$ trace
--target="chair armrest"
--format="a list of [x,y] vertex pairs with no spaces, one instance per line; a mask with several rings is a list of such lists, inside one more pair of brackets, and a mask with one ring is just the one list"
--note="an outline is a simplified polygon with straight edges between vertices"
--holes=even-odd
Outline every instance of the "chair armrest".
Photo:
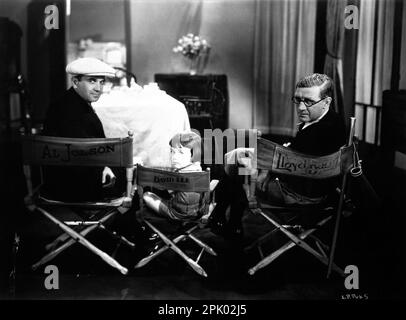
[[36,207],[34,198],[35,199],[38,197],[40,188],[41,188],[42,184],[42,183],[38,185],[32,190],[32,194],[29,194],[24,197],[24,203],[27,209],[32,212],[33,211],[34,211]]
[[129,208],[132,206],[132,198],[130,197],[126,197],[123,199],[122,206],[122,207]]
[[36,207],[32,196],[28,195],[24,197],[24,203],[26,208],[31,212],[33,212],[35,210],[35,206]]
[[219,180],[213,179],[210,183],[210,192],[213,192],[214,190],[217,186],[219,182]]

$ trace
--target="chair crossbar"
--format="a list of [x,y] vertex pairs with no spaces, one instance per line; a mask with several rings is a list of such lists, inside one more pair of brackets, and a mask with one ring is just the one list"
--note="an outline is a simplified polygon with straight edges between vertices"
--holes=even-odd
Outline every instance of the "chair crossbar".
[[[59,243],[62,243],[71,237],[66,233],[63,233],[59,236],[53,241],[45,246],[45,248],[48,252],[49,251],[56,247]],[[93,215],[88,218],[89,220],[94,218],[95,217],[96,217],[99,212],[95,213]],[[114,209],[109,209],[111,210],[105,213],[106,214],[108,214],[114,211]],[[93,221],[96,223],[94,224],[101,223],[102,220]],[[67,221],[63,222],[68,225],[69,225],[69,222],[65,222]],[[88,225],[93,225],[91,224],[90,224]]]
[[315,242],[317,247],[318,247],[318,248],[320,252],[323,256],[325,258],[327,258],[327,256],[325,252],[319,242],[319,241],[316,240]]
[[[293,234],[287,230],[281,225],[265,214],[259,209],[255,209],[254,211],[262,215],[266,219],[274,225],[277,229],[285,234],[290,240],[285,244],[277,250],[272,253],[263,259],[253,267],[249,269],[248,273],[251,275],[255,274],[258,270],[263,268],[268,265],[272,262],[283,253],[297,245],[314,256],[325,265],[328,265],[329,261],[327,257],[319,253],[307,244],[304,240],[305,239],[314,232],[320,227],[327,223],[333,216],[328,216],[315,225],[318,227],[316,228],[307,229],[297,236]],[[338,267],[333,263],[332,265],[332,269],[337,272],[344,277],[344,272]]]
[[[119,264],[116,260],[112,258],[101,250],[96,247],[85,238],[87,234],[99,227],[99,224],[94,224],[83,230],[79,233],[75,231],[61,222],[50,214],[45,210],[39,207],[35,208],[46,217],[60,227],[71,239],[66,242],[62,245],[49,253],[42,258],[36,263],[32,267],[33,270],[36,270],[37,268],[55,258],[55,257],[75,243],[78,242],[100,257],[103,260],[110,265],[118,270],[123,274],[128,274],[128,269]],[[118,213],[114,210],[102,218],[100,221],[102,223],[106,221]]]
[[203,268],[195,261],[188,256],[171,240],[160,231],[148,221],[144,222],[156,233],[169,248],[175,252],[192,267],[192,269],[202,276],[207,277],[207,274]]
[[261,245],[277,231],[277,229],[273,229],[265,234],[254,241],[249,245],[244,248],[244,249],[246,252],[257,246],[259,246]]
[[[144,266],[154,259],[155,258],[170,248],[170,246],[166,244],[165,245],[161,247],[157,250],[152,253],[146,257],[145,257],[138,262],[134,267],[135,268],[140,268]],[[183,234],[172,240],[175,244],[187,237],[187,235]]]
[[[246,252],[257,246],[259,246],[263,243],[275,233],[278,229],[274,229],[276,228],[273,229],[265,234],[254,241],[249,245],[244,248],[245,253]],[[290,218],[288,222],[294,220],[294,216],[293,218]],[[288,227],[285,225],[283,225],[283,227]]]
[[48,199],[41,196],[37,199],[43,203],[40,203],[44,205],[55,206],[75,207],[88,208],[99,208],[118,207],[122,205],[128,198],[126,197],[121,197],[108,202],[66,202],[55,200]]
[[214,256],[217,256],[217,253],[209,246],[199,239],[193,235],[192,234],[188,234],[188,237],[201,247],[203,250]]
[[197,263],[199,263],[200,259],[202,256],[205,250],[203,247],[200,251],[198,256],[195,261]]
[[[193,226],[182,234],[171,240],[167,237],[149,222],[145,221],[146,224],[155,232],[156,232],[165,244],[165,245],[160,248],[156,251],[148,256],[140,260],[135,266],[135,268],[140,268],[144,266],[157,257],[169,249],[173,250],[178,254],[188,263],[189,263],[194,270],[199,274],[206,277],[208,275],[201,266],[196,266],[204,252],[207,252],[212,255],[217,256],[216,252],[209,246],[191,234],[195,230],[198,228],[198,225]],[[190,262],[191,258],[186,255],[181,249],[176,246],[176,244],[183,240],[188,238],[193,241],[201,247],[201,251],[198,257],[194,263],[190,264]],[[175,245],[177,249],[173,249]]]
[[257,246],[259,254],[262,260],[264,258],[264,254],[262,249],[262,245],[260,244]]
[[127,238],[121,235],[114,231],[107,229],[104,225],[100,223],[98,226],[99,228],[103,230],[108,234],[114,239],[118,241],[118,244],[124,244],[132,248],[135,248],[135,244],[127,239]]
[[65,224],[69,226],[86,226],[88,225],[99,224],[99,221],[64,221]]

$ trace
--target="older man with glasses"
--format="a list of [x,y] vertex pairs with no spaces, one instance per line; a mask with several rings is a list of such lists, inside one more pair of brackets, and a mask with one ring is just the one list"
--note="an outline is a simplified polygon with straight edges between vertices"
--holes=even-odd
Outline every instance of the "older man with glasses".
[[[298,117],[300,121],[296,135],[293,140],[285,145],[296,151],[310,155],[319,156],[327,155],[335,152],[345,144],[346,133],[343,119],[332,109],[333,85],[332,80],[325,74],[312,74],[300,79],[297,83],[292,101],[296,107]],[[322,202],[330,191],[335,187],[336,181],[319,181],[315,183],[304,178],[286,177],[277,177],[270,173],[264,171],[259,173],[256,190],[257,195],[275,204],[289,205],[302,204],[316,204]],[[241,220],[248,201],[242,186],[244,177],[228,172],[220,182],[216,190],[217,207],[212,214],[210,223],[213,232],[223,234],[227,236],[242,236],[243,231]],[[226,210],[230,206],[230,219],[226,222]]]
[[290,146],[293,149],[311,155],[320,156],[333,153],[339,149],[345,142],[345,128],[343,120],[332,108],[333,85],[331,80],[328,76],[321,74],[313,74],[300,79],[296,85],[296,89],[292,101],[296,105],[298,117],[300,122],[296,136]]

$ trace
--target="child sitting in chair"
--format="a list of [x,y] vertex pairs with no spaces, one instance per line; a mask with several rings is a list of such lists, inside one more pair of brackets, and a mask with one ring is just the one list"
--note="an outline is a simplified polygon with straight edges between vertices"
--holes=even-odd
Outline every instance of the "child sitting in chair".
[[[159,214],[174,220],[194,220],[200,218],[203,213],[207,203],[206,199],[203,199],[203,194],[195,192],[173,192],[169,190],[170,196],[168,200],[163,199],[151,192],[144,193],[143,198],[147,206]],[[187,132],[185,133],[177,134],[170,140],[171,150],[171,156],[172,168],[175,172],[202,171],[202,169],[199,162],[192,160],[192,149],[194,152],[193,159],[198,159],[198,155],[194,153],[200,152],[200,136],[192,132]]]

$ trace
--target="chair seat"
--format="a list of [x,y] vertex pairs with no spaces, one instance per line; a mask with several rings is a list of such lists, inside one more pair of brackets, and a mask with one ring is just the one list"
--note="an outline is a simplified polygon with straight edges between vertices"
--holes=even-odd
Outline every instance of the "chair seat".
[[291,205],[281,206],[273,205],[265,203],[261,203],[260,206],[261,208],[266,209],[278,211],[293,211],[298,212],[314,210],[325,210],[330,208],[334,208],[328,203],[313,204],[301,205]]
[[265,199],[259,198],[260,199],[252,198],[256,200],[254,202],[252,199],[252,204],[249,208],[255,208],[255,206],[259,206],[264,209],[267,209],[279,211],[288,211],[286,210],[297,212],[313,210],[322,210],[332,208],[336,206],[338,202],[339,198],[339,194],[333,192],[325,196],[322,201],[317,203],[297,204],[298,203],[292,204],[288,204],[276,205]]
[[132,203],[131,202],[131,199],[127,197],[121,197],[113,199],[107,201],[93,202],[67,202],[56,200],[49,199],[42,196],[40,196],[36,199],[38,200],[40,204],[59,206],[75,207],[94,208],[106,208],[110,207],[114,208],[122,206],[128,206],[128,202]]

